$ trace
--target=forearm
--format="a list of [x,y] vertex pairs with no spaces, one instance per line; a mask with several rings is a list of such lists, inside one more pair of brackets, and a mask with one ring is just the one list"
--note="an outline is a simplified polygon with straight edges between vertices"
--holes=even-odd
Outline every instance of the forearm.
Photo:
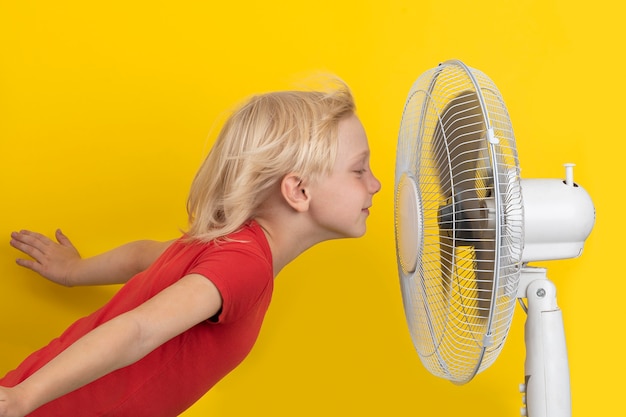
[[160,242],[144,240],[129,243],[99,255],[93,257],[82,259],[69,272],[66,286],[104,285],[125,283],[136,274],[148,268],[164,250],[168,247],[171,242]]
[[140,342],[141,338],[140,324],[126,314],[118,317],[95,329],[76,342],[31,376],[16,387],[20,391],[25,402],[24,407],[30,412],[44,404],[81,387],[115,370],[131,364],[142,358],[153,349]]

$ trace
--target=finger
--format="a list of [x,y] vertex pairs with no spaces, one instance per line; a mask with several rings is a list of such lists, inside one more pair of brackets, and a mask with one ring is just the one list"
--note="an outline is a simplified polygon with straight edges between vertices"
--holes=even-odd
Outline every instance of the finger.
[[50,245],[52,242],[49,238],[39,233],[33,232],[26,230],[22,230],[19,232],[15,232],[11,234],[11,237],[23,243],[40,248]]
[[33,240],[32,238],[24,237],[26,236],[14,233],[10,241],[10,245],[16,249],[34,258],[40,257],[43,252]]
[[35,261],[31,260],[18,258],[17,260],[16,258],[16,263],[21,266],[31,270],[37,273],[42,274],[43,270],[43,268],[41,264]]
[[60,229],[56,229],[55,236],[58,242],[63,246],[69,247],[71,248],[75,248],[68,237],[65,235],[63,233]]

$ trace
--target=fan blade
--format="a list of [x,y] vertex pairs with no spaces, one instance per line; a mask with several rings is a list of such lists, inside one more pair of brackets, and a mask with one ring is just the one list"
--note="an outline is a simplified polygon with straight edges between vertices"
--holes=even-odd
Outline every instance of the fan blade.
[[476,92],[467,91],[460,94],[449,102],[442,112],[432,138],[434,156],[438,173],[441,194],[447,198],[439,211],[441,276],[445,289],[451,288],[455,272],[455,255],[458,249],[469,246],[473,249],[476,291],[472,296],[480,317],[486,317],[490,310],[495,246],[492,236],[484,236],[487,213],[483,200],[492,194],[493,180],[490,174],[488,155],[485,151],[486,145],[484,120]]
[[484,237],[476,242],[474,246],[476,259],[475,262],[476,280],[477,292],[477,306],[480,316],[484,318],[488,317],[491,308],[494,278],[495,256],[495,243],[494,238]]

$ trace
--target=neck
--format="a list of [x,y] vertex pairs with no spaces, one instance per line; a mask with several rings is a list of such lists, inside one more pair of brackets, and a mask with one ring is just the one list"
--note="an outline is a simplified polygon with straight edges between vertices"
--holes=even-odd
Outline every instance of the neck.
[[272,253],[274,276],[278,274],[284,267],[309,248],[332,237],[323,235],[319,226],[312,219],[308,210],[299,210],[288,203],[279,190],[277,190],[257,209],[254,218],[264,231]]
[[287,225],[288,221],[280,225],[263,218],[257,217],[256,220],[263,230],[267,239],[272,254],[274,277],[276,277],[283,268],[305,251],[320,241],[313,239],[304,233],[300,233]]

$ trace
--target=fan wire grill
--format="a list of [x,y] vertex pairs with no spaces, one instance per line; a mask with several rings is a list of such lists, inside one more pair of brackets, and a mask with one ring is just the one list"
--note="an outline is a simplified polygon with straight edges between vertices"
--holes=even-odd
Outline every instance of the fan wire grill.
[[[402,295],[409,328],[416,349],[422,361],[430,372],[458,384],[466,383],[494,362],[506,338],[514,309],[521,262],[523,231],[522,221],[523,217],[518,162],[514,137],[508,113],[499,93],[492,81],[482,73],[456,61],[450,61],[422,75],[414,84],[406,103],[399,136],[396,169],[396,239]],[[417,201],[408,205],[404,204],[406,183],[413,183]],[[408,229],[417,234],[416,244],[401,235]],[[402,213],[410,206],[415,206],[416,213]]]

